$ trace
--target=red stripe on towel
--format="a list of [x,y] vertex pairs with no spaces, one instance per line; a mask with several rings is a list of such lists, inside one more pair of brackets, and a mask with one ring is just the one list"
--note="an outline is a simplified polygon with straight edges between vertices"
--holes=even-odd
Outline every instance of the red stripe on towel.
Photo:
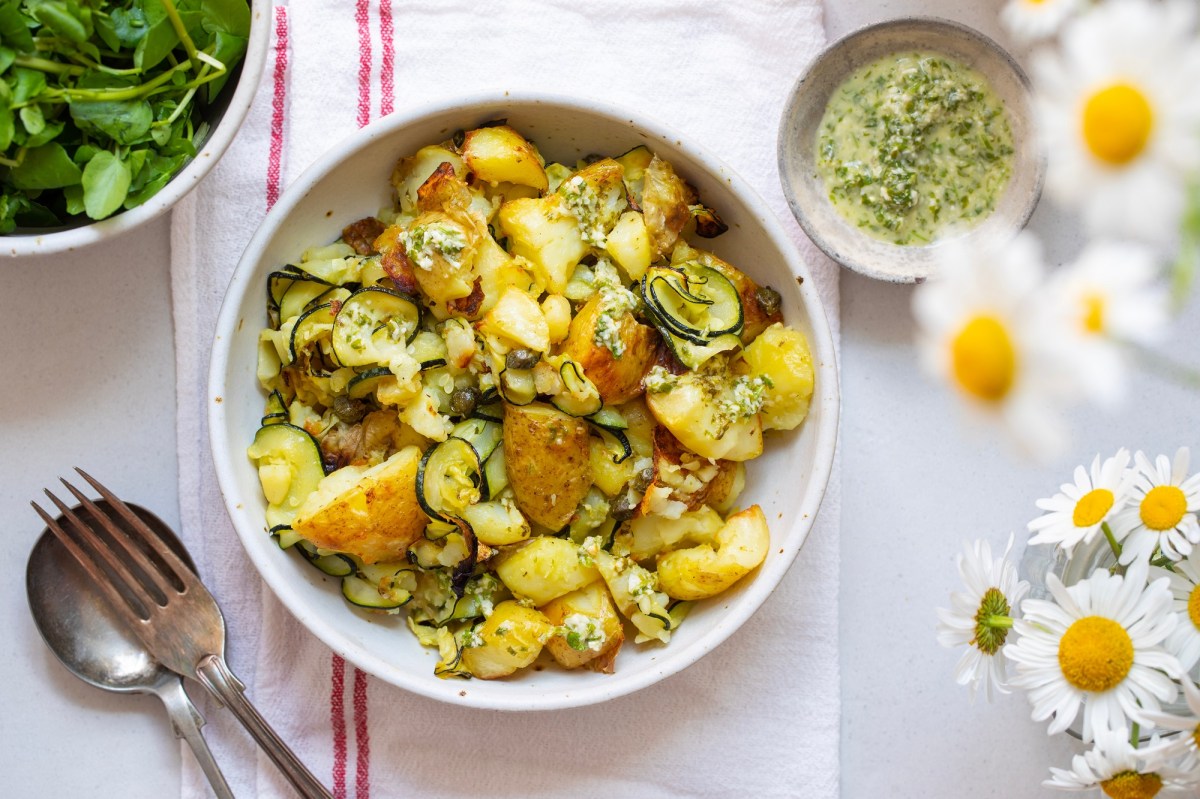
[[357,751],[356,770],[356,799],[370,799],[370,748],[368,722],[367,675],[355,667],[354,674],[353,698],[354,706],[356,747]]
[[358,75],[358,105],[357,122],[359,127],[365,126],[370,120],[370,80],[372,55],[371,50],[370,23],[370,0],[356,0],[355,19],[357,23],[360,57]]
[[275,15],[275,31],[276,39],[273,84],[272,111],[266,193],[266,206],[269,211],[278,199],[280,191],[286,92],[286,81],[288,65],[288,49],[289,27],[287,7],[278,6],[274,9]]
[[380,0],[379,10],[380,24],[381,61],[380,84],[381,89],[380,106],[380,116],[386,116],[394,111],[394,33],[392,11],[390,0]]
[[347,747],[344,699],[345,660],[335,652],[331,657],[331,675],[330,714],[333,736],[333,791],[335,799],[347,799],[346,785]]

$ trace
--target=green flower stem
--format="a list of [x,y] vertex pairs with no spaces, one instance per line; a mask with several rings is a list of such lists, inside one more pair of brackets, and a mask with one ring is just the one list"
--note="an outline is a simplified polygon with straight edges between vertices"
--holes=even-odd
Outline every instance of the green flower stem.
[[1139,748],[1140,734],[1140,726],[1135,721],[1131,727],[1130,745],[1135,749]]
[[16,66],[53,74],[79,76],[85,74],[86,70],[82,67],[65,64],[34,56],[17,55],[12,63]]
[[137,86],[105,89],[70,89],[48,90],[42,95],[52,99],[94,101],[117,101],[141,99],[155,93],[155,90],[169,82],[175,72],[191,68],[191,61],[185,61],[180,64],[164,72],[153,79]]
[[196,59],[197,49],[193,41],[187,31],[173,0],[162,0],[163,6],[180,41],[183,45],[188,55],[189,59],[194,62]]
[[1132,350],[1135,357],[1149,370],[1161,376],[1190,388],[1200,389],[1200,369],[1184,364],[1179,363],[1151,349],[1137,345],[1128,344],[1128,348]]
[[1101,526],[1109,545],[1115,556],[1119,559],[1122,553],[1122,546],[1116,539],[1107,521],[1104,521]]
[[999,615],[987,615],[978,620],[980,623],[987,627],[995,629],[1009,629],[1013,627],[1014,621],[1012,617]]

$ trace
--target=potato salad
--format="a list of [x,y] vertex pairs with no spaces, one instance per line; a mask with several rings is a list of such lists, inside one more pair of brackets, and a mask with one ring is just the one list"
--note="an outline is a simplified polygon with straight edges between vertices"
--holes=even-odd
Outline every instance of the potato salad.
[[336,242],[307,250],[267,278],[267,326],[260,334],[258,378],[268,395],[262,423],[249,449],[267,503],[265,528],[328,575],[339,578],[346,601],[361,608],[405,615],[420,644],[437,649],[439,677],[502,678],[550,657],[563,668],[611,673],[628,636],[638,645],[666,645],[694,602],[721,594],[760,566],[771,544],[767,521],[760,506],[738,507],[748,462],[763,452],[765,431],[796,429],[807,415],[814,376],[807,340],[782,320],[781,295],[695,243],[722,234],[727,227],[673,168],[643,145],[613,157],[591,157],[573,164],[547,163],[535,145],[502,121],[420,149],[393,167],[393,207],[347,225]]

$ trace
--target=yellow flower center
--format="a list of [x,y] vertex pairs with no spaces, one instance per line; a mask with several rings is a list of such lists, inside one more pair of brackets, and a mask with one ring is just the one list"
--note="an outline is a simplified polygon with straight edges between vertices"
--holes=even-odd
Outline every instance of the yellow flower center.
[[1198,748],[1200,748],[1200,725],[1197,725],[1193,732],[1192,738]]
[[1173,529],[1181,522],[1187,511],[1186,497],[1179,487],[1170,485],[1152,487],[1140,503],[1140,516],[1142,521],[1149,529],[1162,532]]
[[1114,504],[1114,495],[1109,489],[1100,488],[1093,490],[1086,494],[1077,502],[1073,514],[1073,522],[1076,527],[1090,527],[1100,523],[1105,517]]
[[1163,784],[1161,777],[1155,773],[1143,774],[1131,771],[1124,771],[1100,783],[1103,793],[1112,799],[1152,799],[1161,791]]
[[1096,294],[1092,294],[1084,297],[1084,309],[1083,326],[1086,332],[1093,334],[1099,334],[1104,332],[1105,312],[1104,298]]
[[1187,608],[1189,617],[1195,627],[1200,630],[1200,585],[1196,585],[1192,590],[1189,596]]
[[1123,166],[1136,158],[1146,148],[1153,126],[1153,111],[1145,95],[1137,88],[1128,84],[1118,83],[1103,88],[1091,95],[1084,104],[1082,126],[1083,137],[1091,153],[1099,160],[1114,166]]
[[1081,690],[1098,693],[1110,690],[1122,682],[1133,666],[1134,650],[1130,636],[1118,623],[1107,618],[1096,616],[1088,616],[1075,621],[1063,635],[1059,645],[1058,659],[1062,673],[1070,684]]
[[965,325],[953,340],[951,346],[953,373],[960,386],[968,393],[980,399],[991,402],[1001,401],[1008,393],[1014,382],[1016,371],[1016,352],[1005,326],[994,317],[980,316],[972,319]]

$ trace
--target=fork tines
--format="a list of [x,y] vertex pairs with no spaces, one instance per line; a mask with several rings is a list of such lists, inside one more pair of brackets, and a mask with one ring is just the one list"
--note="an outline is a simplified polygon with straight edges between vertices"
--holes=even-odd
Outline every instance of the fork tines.
[[[72,533],[35,503],[31,503],[51,531],[88,573],[120,612],[131,611],[138,621],[150,620],[156,606],[165,608],[171,594],[182,594],[190,571],[152,529],[118,498],[82,470],[75,470],[104,497],[102,502],[111,512],[106,511],[66,480],[61,481],[86,511],[92,523],[49,491],[44,491],[68,523]],[[118,524],[113,512],[125,523]]]

